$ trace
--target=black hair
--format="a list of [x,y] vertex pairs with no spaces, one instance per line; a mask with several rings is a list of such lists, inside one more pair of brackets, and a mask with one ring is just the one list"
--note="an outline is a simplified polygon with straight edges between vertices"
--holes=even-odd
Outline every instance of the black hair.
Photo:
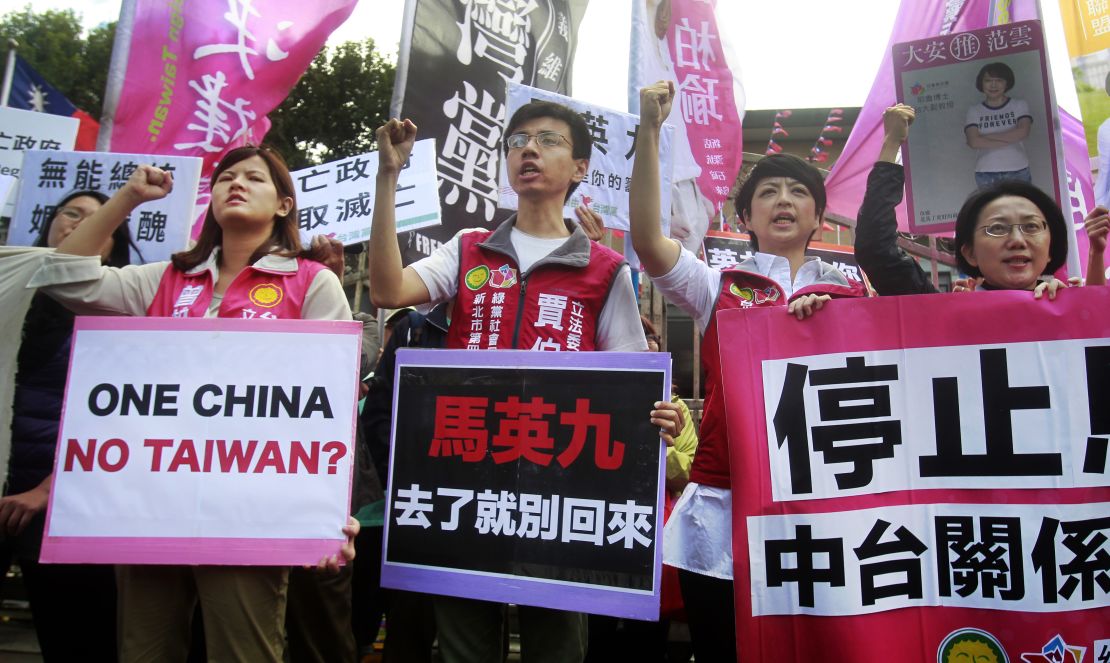
[[1015,85],[1015,78],[1014,73],[1010,66],[1002,62],[994,62],[984,65],[979,71],[976,78],[976,87],[978,91],[983,92],[983,78],[988,75],[994,78],[1003,79],[1006,83],[1006,87],[1005,91],[1009,91]]
[[[756,187],[760,181],[768,178],[781,177],[791,178],[803,184],[814,198],[816,215],[819,220],[825,212],[827,199],[823,177],[818,169],[802,159],[792,155],[780,153],[764,157],[752,168],[737,194],[735,201],[736,212],[745,220],[750,215],[752,202]],[[758,237],[748,228],[752,249],[759,251]]]
[[[114,267],[121,267],[131,264],[130,251],[133,247],[135,251],[141,258],[141,253],[131,237],[128,221],[125,220],[112,234],[113,246],[104,264]],[[33,245],[40,247],[48,246],[49,233],[57,214],[57,211],[73,200],[80,197],[90,197],[95,199],[102,205],[108,201],[109,197],[100,191],[92,190],[77,190],[68,194],[54,207],[54,211],[46,221],[43,226],[39,236]]]
[[[520,107],[510,119],[504,132],[505,137],[512,135],[521,124],[537,118],[551,118],[565,122],[570,127],[572,154],[573,159],[590,159],[592,152],[592,137],[588,126],[585,121],[578,113],[566,106],[557,103],[545,101],[532,101]],[[571,182],[566,195],[566,200],[575,191],[580,182]],[[503,146],[506,156],[509,151],[507,143],[503,140]]]
[[1037,207],[1045,218],[1050,236],[1049,259],[1043,273],[1050,274],[1055,272],[1066,262],[1068,249],[1067,234],[1069,230],[1065,217],[1053,198],[1031,183],[1015,180],[1004,180],[973,193],[965,202],[957,214],[956,220],[954,253],[960,270],[973,277],[979,277],[983,275],[978,268],[970,264],[964,256],[962,249],[964,245],[973,245],[974,236],[981,212],[987,205],[1004,196],[1014,196],[1027,199]]

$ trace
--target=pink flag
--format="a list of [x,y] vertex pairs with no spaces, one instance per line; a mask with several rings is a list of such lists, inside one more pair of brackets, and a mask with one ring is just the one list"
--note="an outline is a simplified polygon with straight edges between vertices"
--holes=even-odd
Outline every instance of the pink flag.
[[668,122],[676,129],[675,137],[671,227],[673,236],[691,250],[696,251],[713,215],[721,208],[741,167],[741,129],[743,110],[743,90],[730,67],[728,55],[715,15],[716,0],[636,0],[633,4],[633,25],[629,77],[629,110],[638,113],[638,88],[663,80],[673,80],[677,94]]
[[260,142],[270,125],[266,115],[281,103],[323,45],[329,34],[350,15],[356,0],[325,0],[256,3],[252,0],[197,0],[183,1],[125,0],[113,55],[100,147],[108,151],[203,157],[205,164],[202,174],[207,175],[223,152],[246,142]]
[[[882,115],[886,108],[896,103],[896,98],[891,51],[893,44],[937,35],[974,29],[988,26],[988,6],[991,0],[950,0],[946,2],[918,2],[914,0],[904,0],[901,4],[877,74],[870,92],[840,157],[827,178],[828,211],[848,217],[854,218],[863,199],[868,174],[877,159],[883,138]],[[897,207],[899,229],[908,229],[908,217],[904,202]]]
[[[891,53],[892,44],[938,35],[984,28],[993,25],[1040,18],[1035,0],[1014,0],[1000,4],[991,0],[947,0],[943,2],[922,2],[906,0],[901,4],[884,56],[871,90],[842,153],[826,181],[829,211],[854,218],[863,199],[868,174],[878,155],[883,137],[882,112],[896,101]],[[1070,209],[1065,211],[1081,231],[1086,210],[1094,206],[1093,182],[1082,123],[1060,108],[1060,116]],[[1074,274],[1085,270],[1087,254],[1086,234],[1079,231],[1071,242],[1067,272]],[[908,216],[904,201],[896,208],[900,230],[908,230]]]

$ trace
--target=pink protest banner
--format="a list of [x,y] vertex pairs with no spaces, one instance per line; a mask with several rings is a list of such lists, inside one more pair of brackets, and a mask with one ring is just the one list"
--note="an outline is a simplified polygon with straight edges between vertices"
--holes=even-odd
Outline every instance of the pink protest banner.
[[193,564],[278,565],[310,564],[337,552],[345,537],[340,530],[349,514],[361,331],[360,323],[333,321],[78,317],[76,323],[41,559],[49,563]]
[[1025,291],[835,300],[803,323],[772,310],[735,310],[717,315],[722,339],[742,339],[749,353],[731,351],[721,356],[734,488],[733,543],[738,644],[744,661],[897,661],[952,663],[963,661],[1083,661],[1110,645],[1110,486],[1107,450],[1110,428],[1110,290],[1077,287],[1060,293],[1055,302],[1036,301]]
[[[260,143],[270,125],[266,115],[280,104],[332,32],[352,11],[356,0],[320,0],[310,3],[289,1],[259,4],[249,0],[200,0],[161,2],[153,0],[125,0],[109,79],[100,146],[104,151],[203,157],[205,163],[202,173],[206,178],[218,158],[229,149],[249,142]],[[207,194],[197,205],[207,205]]]
[[636,0],[633,4],[633,37],[631,41],[629,107],[631,112],[638,112],[638,89],[661,80],[673,81],[677,96],[667,124],[675,127],[671,235],[692,251],[696,251],[713,215],[720,210],[741,167],[743,92],[730,67],[728,56],[715,15],[716,0]]
[[[989,9],[995,0],[957,0],[946,2],[920,2],[916,0],[902,0],[885,52],[870,92],[841,154],[826,180],[829,211],[854,218],[863,199],[868,174],[877,159],[883,138],[882,114],[886,108],[896,103],[895,83],[892,62],[892,46],[897,43],[991,26]],[[908,229],[905,202],[896,207],[900,230]]]

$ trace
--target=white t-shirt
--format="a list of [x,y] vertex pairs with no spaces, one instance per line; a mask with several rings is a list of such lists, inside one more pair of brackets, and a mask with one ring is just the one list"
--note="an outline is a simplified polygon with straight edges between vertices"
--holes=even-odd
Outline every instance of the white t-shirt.
[[[597,349],[605,351],[646,351],[647,346],[628,266],[624,264],[615,276],[615,281],[600,314],[597,326]],[[459,241],[457,235],[429,256],[410,265],[423,281],[431,296],[430,305],[451,299],[458,292],[459,252]],[[513,227],[511,233],[511,242],[518,258],[521,273],[526,272],[532,265],[563,245],[568,238],[543,238],[527,234]]]
[[1106,119],[1099,127],[1097,134],[1098,168],[1098,174],[1094,189],[1095,201],[1096,205],[1105,205],[1110,204],[1110,119]]
[[[67,254],[50,253],[27,287],[38,287],[75,313],[81,315],[107,315],[144,316],[154,298],[163,275],[170,263],[166,261],[115,268],[101,265],[100,256],[79,256]],[[322,269],[315,275],[306,292],[300,319],[351,320],[350,307],[337,276],[328,269]],[[274,255],[265,255],[254,264],[273,271],[288,272],[297,270],[297,259]],[[211,271],[213,284],[219,280],[217,255],[214,251],[201,266]],[[217,316],[223,296],[214,294],[205,315],[210,318]]]
[[[1028,105],[1024,100],[1011,98],[1000,107],[993,108],[982,102],[969,108],[965,125],[965,129],[973,126],[977,127],[980,135],[988,137],[992,134],[1008,131],[1016,127],[1020,119],[1025,118],[1032,120]],[[1011,172],[1020,170],[1029,166],[1023,143],[1019,141],[1005,146],[994,148],[978,148],[978,157],[975,172]]]

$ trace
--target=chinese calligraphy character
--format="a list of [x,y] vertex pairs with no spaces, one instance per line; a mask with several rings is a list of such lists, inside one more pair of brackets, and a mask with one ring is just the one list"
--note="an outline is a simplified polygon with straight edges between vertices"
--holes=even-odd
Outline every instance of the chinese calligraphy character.
[[[249,127],[249,122],[255,120],[256,112],[246,109],[250,102],[242,98],[237,98],[233,105],[220,98],[221,91],[228,85],[224,72],[217,71],[215,75],[204,74],[201,78],[203,85],[193,80],[189,81],[189,86],[200,95],[194,115],[201,123],[189,123],[187,129],[203,132],[205,137],[202,141],[191,143],[177,143],[174,147],[180,150],[200,148],[207,152],[220,152],[228,143],[244,134]],[[238,123],[238,128],[232,133],[232,126],[229,122],[228,110],[233,113]],[[222,145],[216,145],[213,141],[217,138],[222,139]]]

